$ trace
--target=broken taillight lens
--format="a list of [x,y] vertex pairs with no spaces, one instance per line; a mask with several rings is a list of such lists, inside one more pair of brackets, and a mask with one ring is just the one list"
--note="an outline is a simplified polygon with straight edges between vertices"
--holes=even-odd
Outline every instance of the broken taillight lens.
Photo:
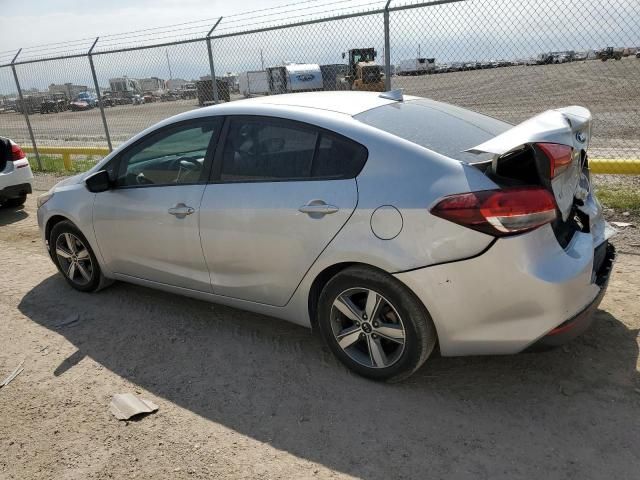
[[572,147],[565,145],[553,143],[538,143],[536,144],[549,159],[550,163],[550,178],[554,178],[568,168],[571,164],[573,156],[573,151]]
[[431,210],[432,214],[466,227],[495,236],[505,236],[529,231],[552,221],[556,218],[556,204],[553,195],[548,191],[539,187],[518,187],[499,190],[491,190],[459,194],[448,196],[439,201]]

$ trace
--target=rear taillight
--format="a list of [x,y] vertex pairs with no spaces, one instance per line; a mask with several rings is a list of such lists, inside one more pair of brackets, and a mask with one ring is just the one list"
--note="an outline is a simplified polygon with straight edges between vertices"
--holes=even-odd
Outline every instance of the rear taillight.
[[566,145],[551,143],[538,143],[536,144],[549,159],[550,161],[550,179],[555,177],[567,169],[571,164],[573,155],[573,151],[572,147]]
[[491,190],[459,194],[448,196],[439,201],[431,210],[432,214],[466,227],[495,236],[506,236],[531,230],[550,222],[556,218],[556,205],[553,195],[548,191],[539,187],[518,187],[499,190]]
[[25,154],[23,150],[16,144],[12,142],[12,161],[20,160],[25,158]]

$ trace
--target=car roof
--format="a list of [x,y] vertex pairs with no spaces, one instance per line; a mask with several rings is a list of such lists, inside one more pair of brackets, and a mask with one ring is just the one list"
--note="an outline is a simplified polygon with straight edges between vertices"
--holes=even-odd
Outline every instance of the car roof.
[[[396,101],[380,97],[380,92],[344,91],[319,91],[317,92],[306,92],[266,96],[253,98],[241,101],[246,105],[267,105],[290,106],[332,111],[353,116],[368,110],[388,104],[394,103]],[[406,100],[413,99],[416,97],[404,96]]]

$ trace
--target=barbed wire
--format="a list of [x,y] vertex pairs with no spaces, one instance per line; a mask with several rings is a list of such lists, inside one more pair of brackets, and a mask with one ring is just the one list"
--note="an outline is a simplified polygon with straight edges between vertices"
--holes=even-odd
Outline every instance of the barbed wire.
[[[246,11],[224,16],[222,23],[222,28],[215,30],[230,33],[234,30],[240,32],[255,26],[264,26],[270,23],[276,25],[307,17],[310,19],[351,9],[363,8],[368,9],[385,2],[381,0],[376,1],[352,0],[335,0],[328,2],[324,0],[303,0],[303,1]],[[212,17],[203,19],[112,34],[100,35],[100,40],[97,46],[97,51],[111,50],[131,45],[140,41],[149,46],[158,41],[172,39],[179,41],[201,38],[209,31],[211,26],[221,17]],[[20,57],[21,61],[29,61],[67,55],[78,55],[87,51],[95,37],[87,37],[79,39],[23,47]],[[3,51],[7,57],[15,55],[17,49]],[[338,5],[345,5],[339,8],[318,11],[319,9]],[[254,20],[269,17],[277,17],[258,22]],[[300,11],[306,12],[299,15],[288,15]]]

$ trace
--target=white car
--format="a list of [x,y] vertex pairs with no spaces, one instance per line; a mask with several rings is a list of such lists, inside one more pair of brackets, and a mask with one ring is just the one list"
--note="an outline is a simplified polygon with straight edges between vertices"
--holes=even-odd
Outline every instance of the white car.
[[28,194],[32,194],[32,187],[33,175],[27,158],[23,150],[14,142],[6,138],[0,137],[0,205],[5,206],[19,206],[25,203]]

